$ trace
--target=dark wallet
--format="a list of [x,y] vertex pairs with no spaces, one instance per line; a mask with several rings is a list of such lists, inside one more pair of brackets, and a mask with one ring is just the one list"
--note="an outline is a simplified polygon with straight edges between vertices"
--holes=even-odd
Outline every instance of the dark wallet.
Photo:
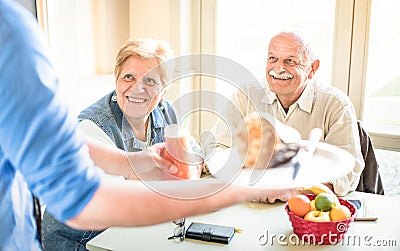
[[218,243],[229,244],[229,243],[233,236],[235,232],[235,231],[234,227],[232,227],[216,225],[201,223],[197,223],[193,222],[194,223],[191,223],[186,232],[185,237],[186,238]]

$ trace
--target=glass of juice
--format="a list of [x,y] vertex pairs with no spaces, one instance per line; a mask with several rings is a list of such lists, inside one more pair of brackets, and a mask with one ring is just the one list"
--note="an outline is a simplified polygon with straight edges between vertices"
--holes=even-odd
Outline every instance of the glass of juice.
[[176,123],[171,125],[167,125],[164,129],[165,149],[162,153],[163,157],[168,159],[172,162],[177,166],[179,171],[175,175],[176,177],[184,179],[199,179],[203,170],[204,160],[200,153],[195,151],[195,140],[190,134],[188,130],[184,128],[180,128]]

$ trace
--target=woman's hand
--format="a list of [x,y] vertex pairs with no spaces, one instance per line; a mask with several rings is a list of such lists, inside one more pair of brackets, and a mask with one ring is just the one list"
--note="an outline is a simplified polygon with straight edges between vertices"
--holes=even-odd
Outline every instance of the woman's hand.
[[140,152],[127,153],[129,165],[131,170],[131,175],[126,178],[131,179],[156,180],[159,179],[174,179],[173,175],[178,172],[178,168],[170,161],[166,158],[162,157],[161,152],[165,150],[165,146],[164,143],[157,143]]
[[178,168],[172,162],[165,158],[161,156],[162,151],[165,151],[165,144],[163,143],[157,143],[147,148],[150,154],[153,159],[157,164],[157,165],[160,169],[165,171],[170,174],[175,174],[178,172]]

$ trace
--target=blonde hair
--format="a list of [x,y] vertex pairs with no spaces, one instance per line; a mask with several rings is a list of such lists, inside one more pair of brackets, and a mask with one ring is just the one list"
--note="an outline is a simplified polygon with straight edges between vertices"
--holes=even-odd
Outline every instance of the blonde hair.
[[153,59],[158,62],[158,66],[161,70],[161,79],[165,85],[172,74],[172,72],[174,67],[172,59],[174,57],[174,53],[167,42],[163,40],[147,39],[131,39],[124,42],[119,50],[116,58],[116,62],[114,70],[114,74],[117,79],[119,76],[121,67],[129,57],[134,56],[145,59]]

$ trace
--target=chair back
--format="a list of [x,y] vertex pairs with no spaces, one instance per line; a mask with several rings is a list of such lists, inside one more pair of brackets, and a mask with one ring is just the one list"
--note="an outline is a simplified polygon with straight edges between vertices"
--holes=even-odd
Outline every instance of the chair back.
[[361,121],[357,121],[361,145],[361,149],[365,164],[364,170],[362,172],[358,186],[355,191],[384,195],[384,191],[380,174],[379,173],[379,166],[376,159],[372,142],[370,137],[363,127]]

